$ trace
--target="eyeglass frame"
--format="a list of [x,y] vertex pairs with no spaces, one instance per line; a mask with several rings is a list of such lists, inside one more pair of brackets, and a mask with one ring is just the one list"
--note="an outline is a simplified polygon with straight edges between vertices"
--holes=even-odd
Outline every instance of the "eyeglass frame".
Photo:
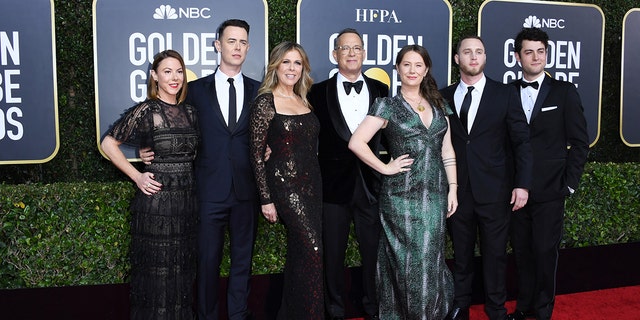
[[347,54],[352,50],[353,50],[355,54],[361,54],[364,50],[365,49],[361,46],[357,45],[352,47],[348,45],[343,45],[341,46],[337,46],[333,49],[340,52],[343,54]]

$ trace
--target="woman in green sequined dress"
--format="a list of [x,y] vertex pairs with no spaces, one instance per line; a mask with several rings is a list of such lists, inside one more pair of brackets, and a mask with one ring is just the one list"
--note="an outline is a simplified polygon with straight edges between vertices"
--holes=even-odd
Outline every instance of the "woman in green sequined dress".
[[[448,117],[452,112],[439,93],[434,79],[431,74],[431,60],[426,49],[417,44],[403,47],[396,58],[396,68],[402,84],[399,94],[391,98],[380,98],[371,106],[368,115],[352,136],[349,147],[363,161],[383,175],[383,184],[380,196],[380,212],[383,229],[378,256],[377,285],[380,304],[379,311],[380,319],[422,319],[439,320],[444,319],[451,308],[453,293],[452,276],[445,262],[444,250],[445,240],[445,220],[454,213],[457,207],[455,154],[451,144]],[[377,159],[367,145],[370,138],[381,128],[388,142],[388,150],[393,160],[386,164]]]

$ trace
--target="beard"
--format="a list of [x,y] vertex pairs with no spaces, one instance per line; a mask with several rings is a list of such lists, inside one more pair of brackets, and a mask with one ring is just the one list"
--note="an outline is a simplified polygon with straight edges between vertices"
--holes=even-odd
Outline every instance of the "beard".
[[477,66],[473,67],[472,67],[465,65],[461,65],[459,66],[461,73],[463,73],[470,76],[476,76],[482,73],[486,64],[486,62],[485,62]]

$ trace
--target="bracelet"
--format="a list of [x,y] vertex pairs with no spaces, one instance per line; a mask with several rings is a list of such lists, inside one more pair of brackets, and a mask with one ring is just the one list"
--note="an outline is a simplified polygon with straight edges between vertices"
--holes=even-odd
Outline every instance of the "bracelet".
[[451,183],[448,184],[450,185],[459,185],[457,183],[453,182]]

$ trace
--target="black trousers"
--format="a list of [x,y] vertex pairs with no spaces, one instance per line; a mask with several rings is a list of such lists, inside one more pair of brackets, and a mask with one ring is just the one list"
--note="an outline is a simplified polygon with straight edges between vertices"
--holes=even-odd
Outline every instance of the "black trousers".
[[485,311],[490,319],[504,319],[506,315],[506,309],[504,305],[506,301],[506,265],[507,259],[506,248],[509,232],[509,222],[511,211],[508,201],[484,204],[475,201],[471,192],[464,192],[459,200],[459,206],[454,215],[447,220],[447,224],[452,240],[454,252],[454,307],[469,308],[471,302],[474,271],[474,260],[476,241],[479,234],[483,271],[485,295]]
[[377,256],[381,228],[378,205],[370,203],[362,184],[357,184],[352,199],[349,203],[341,204],[323,203],[323,232],[326,302],[328,317],[345,317],[345,267],[344,263],[351,223],[353,221],[362,261],[363,307],[367,314],[373,315],[378,313],[378,307],[376,293],[375,279]]
[[556,200],[545,202],[530,202],[523,208],[519,210],[513,215],[511,223],[511,241],[516,260],[518,287],[517,304],[516,308],[521,311],[533,311],[538,319],[550,319],[554,307],[556,283],[556,274],[558,259],[558,252],[563,232],[564,209],[565,199],[561,198]]

